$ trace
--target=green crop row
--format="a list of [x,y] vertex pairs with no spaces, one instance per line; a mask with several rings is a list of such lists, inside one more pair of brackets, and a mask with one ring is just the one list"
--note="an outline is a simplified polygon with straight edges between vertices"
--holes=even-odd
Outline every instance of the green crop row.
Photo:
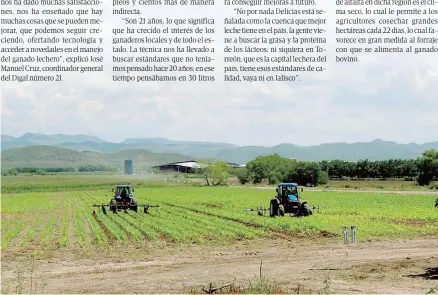
[[140,177],[129,178],[124,176],[116,175],[47,175],[43,176],[39,175],[33,176],[12,176],[2,177],[2,183],[1,190],[2,194],[17,193],[46,192],[64,191],[103,190],[109,191],[117,184],[121,182],[128,182],[137,187],[145,186],[150,187],[164,187],[168,185],[160,180],[145,180]]
[[435,195],[402,195],[336,192],[303,192],[302,197],[311,207],[319,204],[320,208],[311,217],[293,218],[288,216],[275,218],[258,216],[256,212],[245,211],[246,208],[268,207],[273,192],[260,189],[230,188],[167,188],[140,188],[135,190],[135,196],[140,204],[159,204],[160,208],[150,208],[148,214],[144,214],[140,207],[138,213],[131,211],[114,214],[108,210],[105,216],[100,207],[94,208],[93,204],[108,204],[112,195],[106,190],[6,194],[2,195],[2,248],[7,250],[9,246],[22,249],[40,247],[44,249],[62,247],[73,247],[86,248],[117,243],[122,244],[164,240],[176,243],[227,243],[233,240],[245,238],[249,239],[260,238],[275,234],[306,234],[310,235],[329,232],[339,236],[344,226],[357,225],[357,239],[366,239],[374,237],[394,237],[428,235],[438,235],[438,215],[434,205]]
[[203,213],[254,226],[261,226],[262,228],[290,232],[305,232],[312,233],[326,231],[336,234],[340,234],[344,226],[356,225],[358,229],[358,237],[367,238],[374,236],[401,236],[438,234],[438,214],[433,205],[436,196],[430,195],[400,195],[365,193],[331,192],[306,192],[302,194],[302,198],[309,203],[310,207],[319,205],[320,209],[316,211],[314,215],[304,218],[271,218],[258,216],[255,212],[243,211],[247,208],[269,207],[269,201],[274,195],[268,191],[257,189],[227,188],[208,188],[204,189],[186,188],[182,191],[177,188],[157,189],[155,188],[138,190],[137,195],[148,196],[149,200],[169,206]]

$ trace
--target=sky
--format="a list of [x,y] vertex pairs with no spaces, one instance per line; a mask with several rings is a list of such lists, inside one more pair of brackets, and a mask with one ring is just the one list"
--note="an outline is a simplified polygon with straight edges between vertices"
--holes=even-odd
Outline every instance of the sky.
[[[335,16],[336,5],[319,0],[318,7],[327,11],[328,24],[326,30],[328,62],[324,73],[303,75],[300,82],[209,83],[123,83],[112,82],[111,41],[113,28],[125,27],[119,16],[111,16],[111,2],[104,2],[105,11],[102,24],[105,50],[105,73],[65,74],[63,83],[2,83],[1,108],[2,134],[19,136],[27,132],[50,134],[58,133],[95,135],[105,140],[116,142],[129,138],[163,137],[168,139],[225,142],[241,145],[274,145],[282,143],[309,145],[331,142],[371,141],[377,138],[401,143],[438,141],[438,60],[434,53],[392,53],[388,54],[376,53],[359,55],[360,63],[335,64]],[[176,8],[150,7],[140,9],[145,17],[160,16],[165,17],[208,16],[216,19],[215,65],[218,69],[216,79],[223,77],[223,18],[237,15],[232,8],[224,6],[222,2],[217,2],[217,7],[197,9],[189,6]]]

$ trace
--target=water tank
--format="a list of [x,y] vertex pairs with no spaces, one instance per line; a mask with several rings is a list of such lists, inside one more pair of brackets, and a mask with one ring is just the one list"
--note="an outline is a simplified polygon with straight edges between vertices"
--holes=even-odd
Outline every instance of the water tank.
[[133,161],[131,160],[125,160],[125,170],[124,168],[125,174],[130,175],[134,174],[133,173]]

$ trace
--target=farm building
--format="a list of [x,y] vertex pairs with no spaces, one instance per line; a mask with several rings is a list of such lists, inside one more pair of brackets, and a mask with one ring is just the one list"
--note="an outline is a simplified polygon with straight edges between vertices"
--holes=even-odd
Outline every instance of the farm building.
[[[151,167],[154,169],[158,169],[160,173],[161,172],[175,172],[190,173],[194,172],[194,170],[198,168],[202,168],[203,164],[193,160],[191,161],[185,161],[181,162],[169,163],[157,166]],[[242,167],[245,165],[241,165],[234,163],[226,163],[229,165],[234,168]]]

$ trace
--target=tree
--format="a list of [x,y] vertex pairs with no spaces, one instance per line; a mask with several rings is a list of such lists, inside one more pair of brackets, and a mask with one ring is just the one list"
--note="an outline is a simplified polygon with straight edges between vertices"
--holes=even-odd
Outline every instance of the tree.
[[319,164],[315,162],[298,162],[296,167],[294,169],[290,170],[287,176],[287,179],[284,179],[284,181],[293,181],[301,185],[309,185],[314,186],[327,183],[328,179],[328,175],[327,172],[323,171]]
[[420,186],[429,185],[431,181],[437,179],[438,177],[438,151],[436,151],[432,149],[426,151],[422,154],[422,158],[419,159],[419,174],[417,178],[417,181]]
[[[196,168],[196,172],[201,175],[206,182],[206,186],[215,185],[226,185],[228,181],[229,175],[229,171],[228,173],[229,168],[228,164],[222,161],[208,160],[205,159],[198,161],[198,167]],[[212,180],[210,184],[210,180]]]
[[233,173],[237,176],[239,183],[241,183],[243,185],[251,181],[252,179],[251,174],[247,168],[235,168],[233,171]]
[[18,173],[17,169],[13,168],[8,170],[8,175],[14,175],[12,176],[18,175]]
[[372,171],[371,162],[366,159],[364,160],[359,160],[356,164],[356,173],[357,177],[361,179],[368,178],[370,177],[371,171]]
[[247,168],[251,175],[254,183],[260,183],[266,180],[271,184],[282,181],[286,176],[289,171],[296,165],[296,161],[286,158],[282,157],[275,153],[275,154],[263,156],[259,156],[253,160],[247,163]]
[[340,179],[344,176],[346,175],[345,166],[345,161],[337,160],[335,160],[328,163],[328,170],[326,170],[332,178]]
[[400,173],[400,177],[405,177],[413,179],[415,177],[419,174],[419,160],[417,159],[413,160],[405,160],[402,165]]
[[226,185],[228,182],[229,174],[228,169],[229,171],[229,165],[223,161],[214,161],[208,165],[207,169],[210,173],[212,178],[213,184],[214,185]]
[[210,184],[209,180],[210,174],[208,167],[210,163],[210,161],[206,160],[201,160],[197,162],[198,166],[195,169],[196,173],[200,175],[206,182],[206,185],[209,186]]

